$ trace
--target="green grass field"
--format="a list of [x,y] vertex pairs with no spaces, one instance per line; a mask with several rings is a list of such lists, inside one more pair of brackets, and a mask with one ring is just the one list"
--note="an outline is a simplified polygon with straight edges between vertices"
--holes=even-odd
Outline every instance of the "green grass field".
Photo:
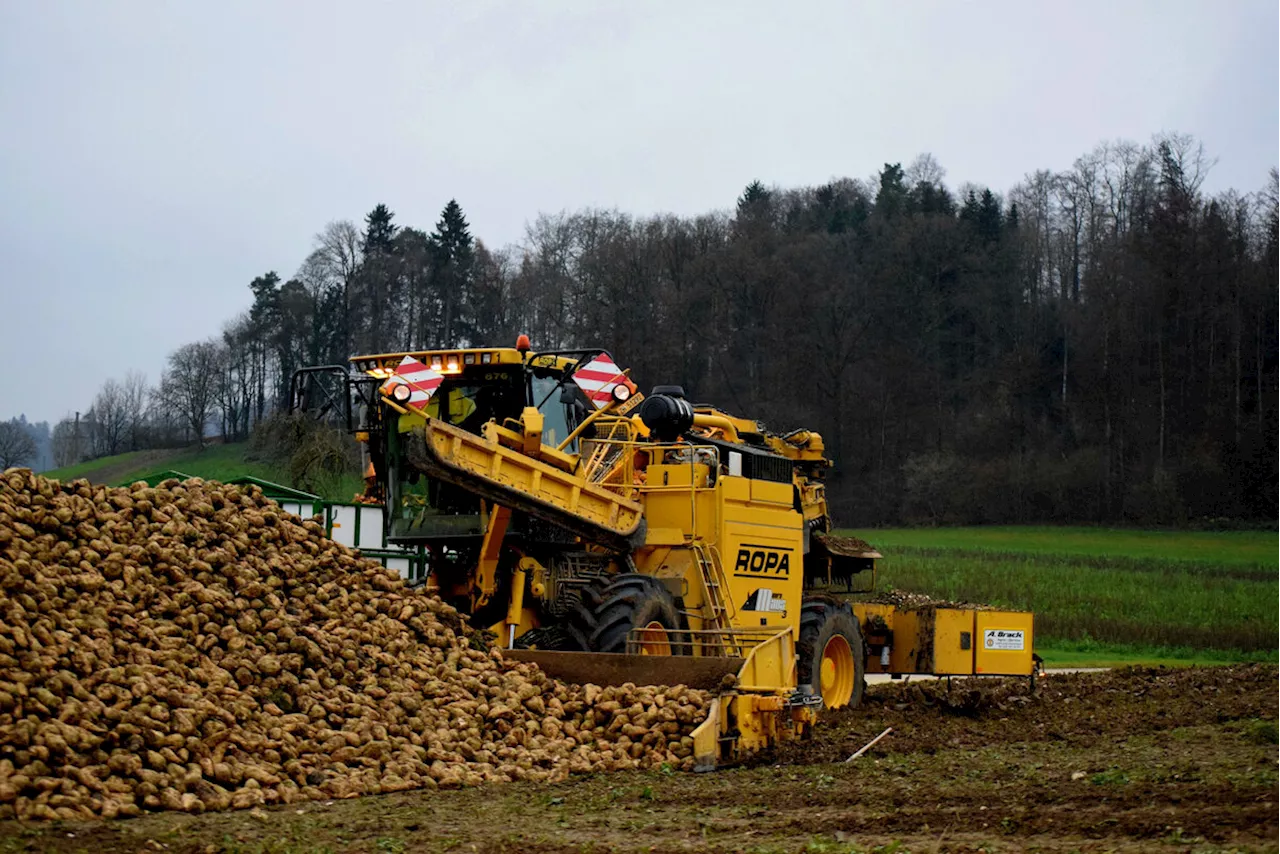
[[42,476],[65,481],[83,477],[92,479],[101,471],[109,467],[121,467],[130,469],[147,467],[154,452],[142,451],[134,451],[107,457],[96,459],[57,469],[41,472]]
[[175,470],[206,479],[224,480],[244,475],[249,475],[266,478],[272,473],[269,466],[245,459],[246,444],[213,445],[203,450],[192,449],[171,451],[136,451],[97,459],[60,469],[44,472],[43,476],[64,480],[84,477],[96,482],[123,483],[168,470]]
[[980,602],[1036,614],[1036,648],[1050,666],[1098,666],[1123,663],[1201,663],[1277,659],[1280,540],[1275,532],[1176,532],[1063,527],[995,527],[939,529],[888,529],[857,532],[881,550],[879,589],[895,588],[951,600]]
[[[247,475],[293,487],[287,472],[266,463],[247,458],[247,443],[213,445],[203,450],[157,451],[137,451],[100,459],[42,473],[43,476],[65,481],[80,478],[111,485],[124,484],[170,470],[209,480],[227,481]],[[322,497],[333,500],[348,500],[364,486],[359,478],[353,475],[345,478],[334,478],[322,482],[317,491]]]

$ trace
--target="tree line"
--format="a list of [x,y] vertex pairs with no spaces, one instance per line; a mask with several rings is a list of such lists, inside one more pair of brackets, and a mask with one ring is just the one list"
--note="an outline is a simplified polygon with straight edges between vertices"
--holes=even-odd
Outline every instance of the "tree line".
[[461,206],[451,200],[430,232],[403,225],[380,203],[358,225],[346,220],[327,223],[291,279],[269,271],[250,282],[252,303],[216,337],[175,351],[154,389],[134,377],[105,388],[88,412],[94,454],[215,435],[238,441],[287,402],[290,375],[304,364],[341,364],[357,353],[508,343],[527,332],[538,349],[596,344],[608,348],[643,386],[678,382],[694,398],[764,421],[770,429],[817,428],[836,464],[828,490],[841,523],[1129,522],[1174,524],[1207,519],[1274,519],[1277,508],[1277,173],[1257,192],[1207,194],[1201,187],[1211,163],[1194,138],[1167,134],[1147,143],[1102,144],[1062,172],[1036,171],[1002,195],[971,183],[952,188],[932,156],[884,166],[875,176],[798,189],[748,184],[732,209],[685,217],[593,209],[536,216],[520,245],[493,249],[472,235]]
[[46,468],[51,467],[52,463],[50,452],[50,427],[47,421],[35,422],[28,422],[24,414],[6,421],[0,421],[0,471],[12,466],[27,465]]

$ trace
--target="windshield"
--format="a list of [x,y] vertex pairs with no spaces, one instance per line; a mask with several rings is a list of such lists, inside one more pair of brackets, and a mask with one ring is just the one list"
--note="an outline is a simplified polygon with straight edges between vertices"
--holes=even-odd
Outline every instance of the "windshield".
[[[403,435],[418,423],[414,417],[406,415],[399,418],[390,449],[392,464],[389,507],[391,535],[397,538],[432,538],[446,536],[477,536],[484,532],[478,497],[468,491],[422,476],[404,457]],[[469,377],[448,376],[427,404],[424,414],[479,435],[485,423],[492,419],[518,418],[525,403],[525,393],[519,371],[501,370],[486,371]]]
[[[559,373],[536,368],[526,374],[517,367],[493,367],[463,376],[447,376],[425,407],[426,415],[479,435],[489,420],[518,419],[525,405],[537,406],[543,417],[542,443],[556,448],[592,409],[580,389],[570,380],[558,384]],[[389,439],[388,455],[390,460],[388,508],[390,533],[394,539],[433,539],[443,537],[479,537],[485,532],[477,494],[422,475],[406,459],[403,435],[421,422],[406,414],[396,420],[396,427]],[[577,439],[563,450],[578,453]]]
[[509,381],[496,383],[492,382],[473,383],[445,380],[437,394],[432,396],[426,408],[427,415],[478,434],[485,423],[491,419],[501,421],[505,418],[518,417],[524,404],[523,392],[517,385]]
[[[558,388],[557,378],[553,376],[540,377],[534,376],[532,380],[533,399],[544,419],[542,440],[543,444],[556,447],[570,434],[580,421],[573,405],[562,402],[561,396],[563,388],[568,388],[573,393],[578,394],[576,387],[570,382]],[[577,439],[564,450],[576,454]]]

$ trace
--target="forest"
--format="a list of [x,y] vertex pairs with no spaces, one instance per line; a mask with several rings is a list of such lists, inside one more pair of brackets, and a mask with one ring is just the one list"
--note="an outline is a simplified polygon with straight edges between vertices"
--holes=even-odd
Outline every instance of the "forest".
[[460,203],[451,199],[430,231],[397,222],[392,207],[378,203],[359,224],[341,219],[325,224],[291,277],[268,271],[249,282],[251,305],[216,337],[175,350],[154,389],[138,374],[109,382],[83,416],[88,439],[72,443],[69,420],[54,426],[51,445],[56,464],[143,447],[248,438],[258,423],[286,404],[290,374],[305,365],[343,362],[358,353],[512,343],[525,332],[537,349],[584,345],[605,346],[641,386],[678,383],[695,402],[710,402],[779,432],[803,426],[820,431],[835,464],[828,483],[836,520],[845,525],[1063,522],[1174,525],[1222,525],[1277,518],[1277,228],[1277,170],[1262,188],[1207,194],[1202,186],[1213,161],[1191,137],[1166,133],[1147,143],[1103,143],[1062,172],[1036,171],[1004,193],[969,183],[948,187],[942,167],[929,155],[885,166],[869,179],[841,178],[816,187],[784,188],[751,181],[730,208],[687,217],[592,209],[536,215],[519,245],[491,247],[472,233]]

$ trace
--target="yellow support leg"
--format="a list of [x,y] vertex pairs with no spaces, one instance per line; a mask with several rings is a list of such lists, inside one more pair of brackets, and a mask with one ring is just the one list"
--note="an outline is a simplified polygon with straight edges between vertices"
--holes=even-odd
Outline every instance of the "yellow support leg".
[[539,566],[536,560],[527,557],[520,560],[513,572],[511,592],[506,620],[507,633],[507,649],[513,649],[517,628],[521,623],[522,618],[524,591],[527,573]]
[[499,505],[493,508],[482,544],[481,552],[477,567],[476,584],[478,591],[472,606],[473,611],[487,604],[496,590],[496,572],[503,542],[512,512],[510,508]]

